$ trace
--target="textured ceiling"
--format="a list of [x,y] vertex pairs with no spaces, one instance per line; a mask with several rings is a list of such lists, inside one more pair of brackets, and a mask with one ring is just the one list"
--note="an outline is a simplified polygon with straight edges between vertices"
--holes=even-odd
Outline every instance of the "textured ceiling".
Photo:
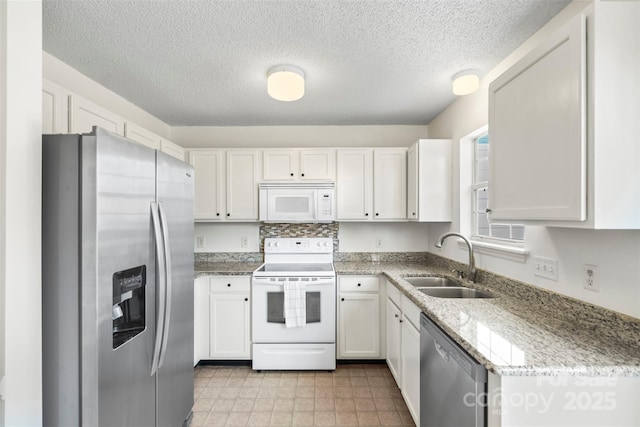
[[[395,0],[344,1],[323,0],[205,1],[149,1],[44,0],[43,5],[43,49],[170,125],[331,125],[370,124],[427,124],[454,100],[450,87],[451,76],[460,70],[474,68],[485,74],[568,4],[568,0]],[[266,93],[266,71],[277,64],[291,64],[303,69],[306,75],[306,94],[300,101],[287,103],[271,100]]]

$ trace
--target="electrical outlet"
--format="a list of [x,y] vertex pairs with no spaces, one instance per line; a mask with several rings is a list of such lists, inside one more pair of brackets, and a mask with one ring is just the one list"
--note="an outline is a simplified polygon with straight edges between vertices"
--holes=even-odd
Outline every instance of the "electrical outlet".
[[381,237],[376,237],[376,248],[383,248],[383,238]]
[[591,291],[596,292],[600,292],[599,283],[599,278],[598,265],[584,264],[583,269],[583,278],[584,288]]
[[246,236],[242,236],[241,239],[241,248],[247,248],[248,246],[248,237]]
[[196,239],[196,248],[199,249],[204,249],[205,247],[205,237],[203,236],[197,236]]
[[558,260],[539,256],[533,256],[534,264],[534,274],[537,276],[556,281],[558,280]]

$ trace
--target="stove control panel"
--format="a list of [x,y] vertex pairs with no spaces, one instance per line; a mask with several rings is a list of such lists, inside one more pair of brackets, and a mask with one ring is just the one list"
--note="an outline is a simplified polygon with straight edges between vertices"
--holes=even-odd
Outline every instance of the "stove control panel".
[[265,253],[333,253],[333,238],[265,238],[264,247]]

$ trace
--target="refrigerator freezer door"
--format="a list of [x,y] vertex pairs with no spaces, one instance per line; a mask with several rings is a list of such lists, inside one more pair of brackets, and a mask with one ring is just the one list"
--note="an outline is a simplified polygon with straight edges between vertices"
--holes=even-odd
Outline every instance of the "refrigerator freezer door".
[[157,152],[157,200],[162,209],[161,220],[168,234],[165,238],[170,247],[169,261],[172,278],[168,282],[167,291],[171,293],[166,298],[168,312],[163,350],[157,377],[157,426],[180,426],[190,417],[194,401],[193,396],[194,375],[193,368],[193,312],[194,306],[193,231],[194,222],[193,187],[193,170],[191,166],[161,152]]
[[[151,364],[156,322],[156,267],[150,205],[155,201],[155,151],[96,128],[95,153],[83,144],[83,213],[88,219],[83,225],[83,282],[82,286],[83,324],[83,371],[97,365],[97,383],[91,384],[92,375],[83,375],[83,395],[88,390],[97,390],[98,423],[83,416],[84,426],[153,426],[155,422],[155,379],[151,375]],[[114,331],[119,313],[114,304],[118,299],[122,301],[125,316],[132,311],[142,311],[144,329],[114,349]],[[137,302],[131,303],[136,293],[127,287],[139,280],[135,277],[123,278],[119,285],[122,289],[119,298],[114,299],[115,289],[119,286],[114,280],[114,274],[145,265],[146,276],[143,295]],[[97,338],[97,355],[91,351],[85,353],[84,348]],[[95,258],[85,256],[95,247]],[[96,315],[93,324],[84,320]]]

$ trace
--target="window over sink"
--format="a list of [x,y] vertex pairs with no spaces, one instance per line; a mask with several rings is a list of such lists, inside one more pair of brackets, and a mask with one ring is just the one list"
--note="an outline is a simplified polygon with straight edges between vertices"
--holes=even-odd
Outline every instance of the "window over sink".
[[[469,233],[474,246],[479,253],[485,253],[507,259],[524,262],[527,252],[524,247],[525,226],[521,224],[511,224],[492,221],[489,203],[490,188],[489,175],[489,155],[490,145],[488,127],[485,126],[461,139],[461,169],[468,167],[469,172],[461,172],[461,182],[467,184],[468,192],[461,192],[461,216],[468,215]],[[469,202],[465,201],[468,196]]]

